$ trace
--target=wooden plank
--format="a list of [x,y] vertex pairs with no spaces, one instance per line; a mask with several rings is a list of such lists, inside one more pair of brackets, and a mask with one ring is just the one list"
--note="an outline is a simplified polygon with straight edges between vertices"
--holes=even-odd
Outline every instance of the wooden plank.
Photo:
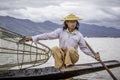
[[69,66],[63,69],[60,70],[63,71],[68,71],[81,69],[81,70],[86,68],[90,68],[92,66],[88,65],[84,66],[81,66],[77,65],[79,66],[76,65],[74,66]]

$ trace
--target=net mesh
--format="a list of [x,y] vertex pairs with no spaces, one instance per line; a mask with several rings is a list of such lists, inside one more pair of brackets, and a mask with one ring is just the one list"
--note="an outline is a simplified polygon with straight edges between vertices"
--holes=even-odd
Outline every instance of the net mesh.
[[27,42],[23,41],[25,40],[19,42],[19,39],[20,41],[23,37],[22,35],[16,34],[7,30],[1,29],[0,27],[0,69],[9,69],[9,68],[17,66],[19,69],[28,68],[40,65],[46,63],[49,59],[51,55],[51,51],[50,48],[43,44],[39,42],[35,43],[31,41]]

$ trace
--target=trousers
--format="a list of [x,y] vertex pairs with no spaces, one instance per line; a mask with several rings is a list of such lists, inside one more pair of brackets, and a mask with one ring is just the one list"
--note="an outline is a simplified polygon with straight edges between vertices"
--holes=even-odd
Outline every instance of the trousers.
[[56,46],[51,49],[52,50],[52,54],[54,58],[55,62],[55,67],[57,68],[59,68],[64,67],[62,66],[69,64],[67,65],[72,65],[76,63],[79,59],[79,56],[77,51],[72,47],[67,48],[66,50],[62,50],[62,49]]

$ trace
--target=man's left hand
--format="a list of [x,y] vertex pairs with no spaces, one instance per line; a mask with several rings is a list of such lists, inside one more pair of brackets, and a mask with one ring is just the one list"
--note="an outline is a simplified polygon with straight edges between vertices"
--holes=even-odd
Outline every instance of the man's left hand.
[[100,61],[100,56],[98,51],[95,55],[95,59],[98,61]]

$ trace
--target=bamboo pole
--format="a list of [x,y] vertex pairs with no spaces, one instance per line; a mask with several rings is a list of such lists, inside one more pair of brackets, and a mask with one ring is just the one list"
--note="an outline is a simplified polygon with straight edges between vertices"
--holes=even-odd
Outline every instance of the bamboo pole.
[[[114,75],[109,69],[103,62],[101,59],[98,60],[106,70],[110,75],[113,79],[114,80],[118,80]],[[95,57],[96,53],[86,41],[85,40],[86,44],[93,54]]]

